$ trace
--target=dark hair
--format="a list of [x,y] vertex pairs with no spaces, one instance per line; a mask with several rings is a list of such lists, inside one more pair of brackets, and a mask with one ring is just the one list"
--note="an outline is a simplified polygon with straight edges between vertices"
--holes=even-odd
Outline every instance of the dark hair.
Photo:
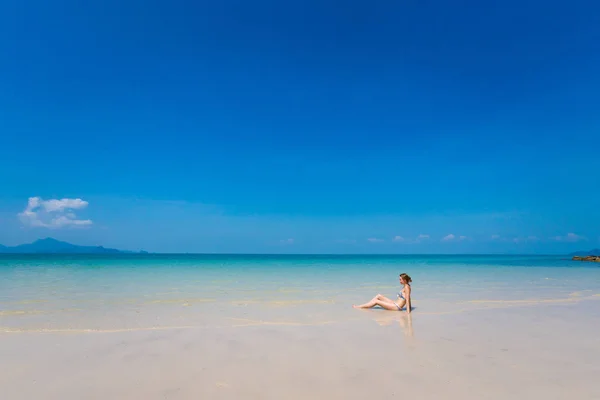
[[407,274],[405,273],[401,273],[399,276],[404,279],[405,282],[407,283],[411,283],[412,281],[411,277]]

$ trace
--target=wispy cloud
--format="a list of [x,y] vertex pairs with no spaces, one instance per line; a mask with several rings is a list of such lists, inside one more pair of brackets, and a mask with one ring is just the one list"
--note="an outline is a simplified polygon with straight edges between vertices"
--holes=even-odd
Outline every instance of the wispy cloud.
[[534,242],[540,239],[536,238],[538,237],[533,236],[530,236],[526,237],[516,237],[512,239],[512,242],[517,243],[515,244],[524,243]]
[[39,197],[30,197],[26,207],[18,216],[22,223],[27,226],[34,227],[39,227],[55,229],[66,227],[82,227],[91,225],[92,221],[88,219],[78,219],[74,211],[86,208],[89,203],[79,198],[71,199],[68,198],[44,200]]
[[430,239],[430,235],[426,234],[419,234],[416,239],[416,242],[419,242]]
[[295,240],[292,238],[287,238],[289,239],[284,239],[280,240],[281,245],[282,244],[289,245],[294,244]]
[[553,239],[557,241],[570,242],[576,242],[586,240],[588,239],[583,236],[572,233],[567,233],[567,235],[563,236],[556,236],[551,239]]
[[526,237],[519,236],[515,237],[503,237],[499,235],[493,235],[492,234],[491,239],[495,241],[508,242],[512,242],[517,244],[521,243],[534,242],[540,241],[540,238],[534,235],[530,235]]
[[430,236],[426,234],[419,234],[418,236],[414,238],[401,236],[398,235],[392,238],[392,241],[397,243],[416,244],[417,244],[430,239]]
[[441,241],[447,242],[454,241],[463,241],[468,239],[468,237],[464,235],[457,236],[453,234],[448,234],[441,239]]
[[377,243],[384,242],[384,240],[379,238],[368,238],[367,241],[373,243]]

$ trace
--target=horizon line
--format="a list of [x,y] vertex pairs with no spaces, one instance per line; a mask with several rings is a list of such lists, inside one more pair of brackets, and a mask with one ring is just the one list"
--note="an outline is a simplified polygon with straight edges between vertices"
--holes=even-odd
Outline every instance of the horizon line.
[[0,256],[9,255],[9,256],[20,255],[37,256],[46,255],[63,255],[112,256],[143,256],[166,255],[186,255],[209,256],[566,256],[578,252],[564,253],[225,253],[217,252],[213,253],[207,252],[159,252],[137,251],[121,251],[113,253],[73,252],[74,253],[64,252],[47,252],[25,253],[18,252],[12,253],[0,253]]

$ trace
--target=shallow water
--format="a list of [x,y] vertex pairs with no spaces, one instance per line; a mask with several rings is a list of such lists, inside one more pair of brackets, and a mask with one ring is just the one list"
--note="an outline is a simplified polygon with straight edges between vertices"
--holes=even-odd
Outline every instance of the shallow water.
[[[596,332],[600,319],[600,266],[552,256],[205,256],[129,255],[119,256],[0,256],[0,386],[6,389],[10,399],[153,398],[346,398],[415,396],[472,399],[497,399],[510,395],[520,398],[600,398],[594,379],[600,372],[600,341]],[[393,298],[400,289],[396,278],[401,271],[412,275],[414,312],[409,318],[406,313],[351,309],[351,304],[365,302],[379,292]]]

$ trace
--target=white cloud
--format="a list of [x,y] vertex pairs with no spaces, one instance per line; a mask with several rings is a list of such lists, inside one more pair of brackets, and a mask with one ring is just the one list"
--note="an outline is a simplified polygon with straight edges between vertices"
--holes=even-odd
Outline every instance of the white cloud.
[[379,243],[384,241],[383,239],[375,238],[369,238],[366,240],[372,243]]
[[500,239],[500,235],[495,234],[491,236],[492,241],[493,240],[497,240]]
[[540,239],[536,236],[531,235],[527,237],[527,240],[530,241],[537,241]]
[[92,225],[92,221],[88,219],[78,219],[73,210],[83,209],[87,207],[89,203],[78,198],[74,199],[67,199],[69,198],[44,200],[39,197],[30,197],[26,208],[18,216],[24,225],[34,227],[41,227],[55,229],[66,227],[80,227]]
[[565,238],[566,241],[570,241],[573,242],[582,240],[586,240],[586,238],[582,236],[578,235],[574,233],[568,233]]
[[427,240],[431,237],[427,234],[419,234],[416,239],[416,241]]
[[400,236],[395,236],[393,239],[394,242],[403,242],[405,241],[404,237]]
[[292,238],[287,238],[289,239],[284,239],[280,240],[281,245],[282,244],[286,244],[290,245],[294,243],[294,239]]
[[584,240],[588,240],[583,236],[581,236],[574,233],[567,233],[567,235],[565,236],[555,236],[553,239],[557,241],[571,242],[575,242]]
[[76,199],[70,199],[66,198],[60,199],[54,199],[43,201],[37,197],[36,199],[41,202],[41,206],[48,212],[62,212],[68,209],[81,209],[87,207],[89,203],[78,198]]
[[456,240],[461,241],[468,239],[468,237],[463,235],[457,236],[453,234],[449,234],[442,238],[442,241],[452,241]]

